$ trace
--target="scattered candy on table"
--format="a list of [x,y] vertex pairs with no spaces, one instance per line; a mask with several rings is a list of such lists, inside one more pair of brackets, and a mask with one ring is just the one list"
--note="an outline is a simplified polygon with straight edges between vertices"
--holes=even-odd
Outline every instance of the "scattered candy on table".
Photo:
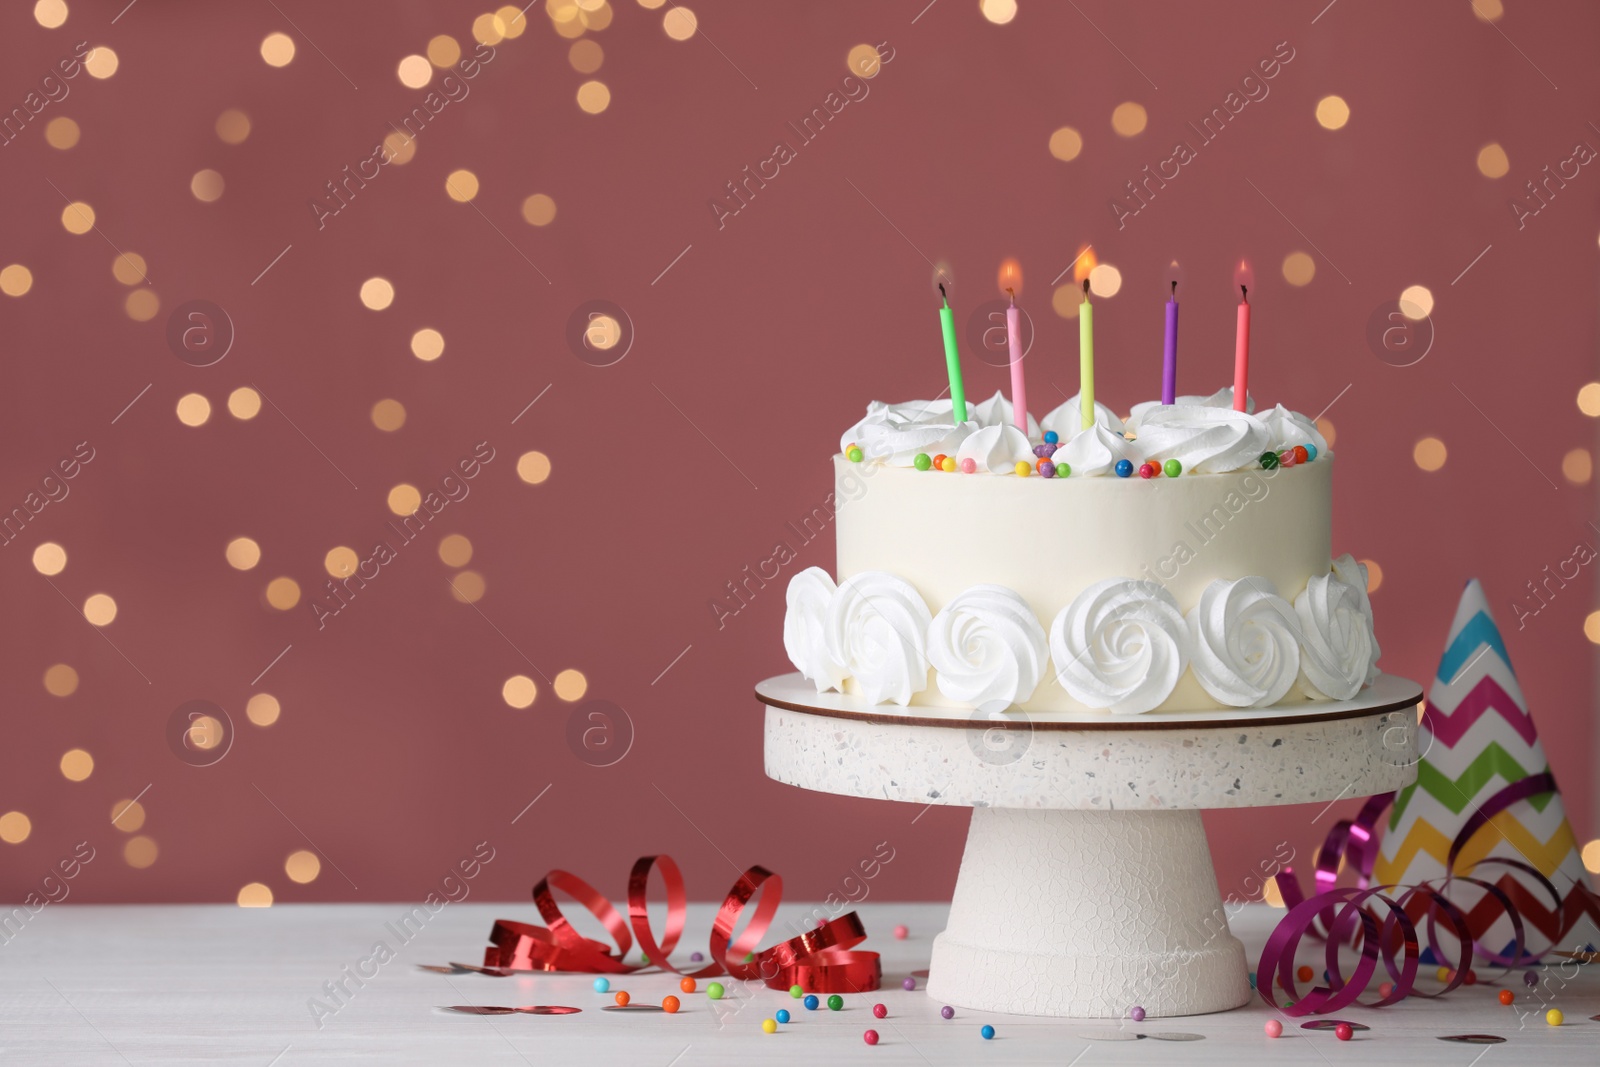
[[981,1027],[980,1034],[984,1040],[991,1040],[995,1035],[995,1028],[991,1025],[986,1024]]
[[955,1013],[952,1006],[947,1005],[942,1007],[940,1013],[945,1020],[952,1019]]
[[1115,466],[1115,472],[1118,477],[1125,478],[1130,477],[1133,472],[1133,465],[1131,461],[1126,459],[1120,459]]
[[778,1025],[775,1019],[764,1019],[760,1026],[766,1034],[772,1034],[777,1031]]
[[1545,1019],[1548,1025],[1553,1026],[1561,1026],[1563,1022],[1564,1018],[1562,1010],[1553,1008],[1546,1012]]
[[1539,980],[1537,972],[1530,970],[1525,973],[1523,979],[1526,986],[1533,987],[1537,986]]
[[1146,1017],[1146,1010],[1141,1006],[1136,1005],[1131,1008],[1129,1012],[1129,1016],[1133,1021],[1138,1022],[1144,1021]]
[[789,995],[795,999],[801,999],[804,995],[803,988],[798,984],[793,984],[789,990]]
[[1439,982],[1449,982],[1454,975],[1450,968],[1441,965],[1437,970],[1436,977]]
[[1352,1039],[1353,1035],[1353,1029],[1348,1023],[1340,1023],[1335,1026],[1334,1031],[1336,1038],[1341,1041],[1348,1041]]
[[864,1042],[868,1045],[876,1045],[880,1039],[878,1033],[874,1030],[869,1029],[864,1032],[863,1037]]
[[908,991],[913,991],[916,987],[916,983],[913,977],[907,976],[902,983],[902,988]]
[[1515,997],[1511,990],[1508,989],[1499,991],[1498,998],[1500,1003],[1504,1005],[1511,1005],[1514,1001]]
[[592,984],[595,992],[604,994],[609,991],[609,980],[604,976],[595,978]]
[[896,925],[893,930],[893,935],[896,940],[905,940],[909,933],[908,928],[904,925]]
[[1313,971],[1311,967],[1307,965],[1302,965],[1297,968],[1296,975],[1297,979],[1302,982],[1310,981],[1313,976]]
[[887,1007],[880,1003],[874,1005],[872,1009],[873,1015],[877,1018],[885,1018],[887,1015]]
[[1474,970],[1468,969],[1465,975],[1465,984],[1470,986],[1476,984],[1478,980],[1478,976]]
[[691,962],[702,962],[704,958],[703,954],[698,951],[691,953],[690,958]]
[[1256,972],[1252,971],[1248,975],[1248,980],[1251,988],[1256,989]]
[[1392,982],[1385,982],[1379,984],[1378,991],[1381,997],[1386,998],[1392,994],[1394,987]]
[[1276,1019],[1268,1019],[1264,1025],[1264,1031],[1267,1037],[1272,1038],[1276,1038],[1280,1037],[1283,1031],[1282,1023]]
[[803,1001],[804,1007],[808,1010],[816,1010],[820,1002],[818,998],[813,994],[808,994]]
[[676,1013],[680,1007],[679,998],[669,995],[662,1000],[662,1009],[667,1013]]
[[843,997],[837,994],[833,994],[828,997],[827,1004],[828,1008],[833,1011],[838,1011],[843,1008]]
[[691,977],[685,977],[679,982],[679,987],[682,992],[689,993],[695,992],[697,987],[695,979]]
[[615,1003],[619,1006],[626,1007],[630,1002],[630,996],[628,992],[624,991],[617,991],[614,996]]
[[710,1000],[718,1000],[722,998],[724,993],[724,988],[719,982],[711,982],[706,989],[706,994]]
[[774,1013],[776,1018],[779,1023],[788,1024],[791,1018],[790,1012],[786,1009],[780,1009]]

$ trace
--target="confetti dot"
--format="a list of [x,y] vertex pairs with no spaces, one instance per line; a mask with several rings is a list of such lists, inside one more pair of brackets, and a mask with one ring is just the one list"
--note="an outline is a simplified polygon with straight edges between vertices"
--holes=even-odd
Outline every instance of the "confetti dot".
[[1504,9],[1501,0],[1468,0],[1475,17],[1482,21],[1492,23],[1501,18],[1504,13]]
[[17,811],[9,811],[0,816],[0,840],[8,844],[19,844],[25,841],[31,833],[31,821],[24,813]]
[[159,849],[157,843],[149,836],[139,835],[128,840],[123,847],[123,859],[128,866],[135,869],[147,869],[155,863],[158,857]]
[[452,37],[448,35],[439,35],[430,39],[426,49],[428,61],[437,67],[444,68],[452,66],[460,60],[461,50],[459,43]]
[[445,180],[446,194],[453,200],[463,203],[469,202],[475,198],[479,190],[479,181],[477,177],[471,170],[459,169],[450,173]]
[[88,621],[95,626],[105,626],[114,621],[118,609],[114,598],[106,594],[96,593],[86,599],[83,609],[83,613]]
[[1577,394],[1577,404],[1582,413],[1591,417],[1600,417],[1600,382],[1590,382],[1581,387]]
[[1586,449],[1579,448],[1567,452],[1563,458],[1561,466],[1563,476],[1571,483],[1577,485],[1585,485],[1591,480],[1593,472],[1593,461],[1591,453]]
[[587,679],[581,672],[575,669],[570,668],[560,672],[553,681],[553,688],[558,698],[568,702],[573,702],[581,699],[587,690]]
[[1050,136],[1048,144],[1050,154],[1055,158],[1062,161],[1072,161],[1078,157],[1083,147],[1082,137],[1078,130],[1069,126],[1063,126],[1054,131]]
[[263,39],[260,48],[260,53],[264,61],[270,66],[281,68],[288,65],[295,57],[296,46],[292,38],[281,32],[274,32]]
[[1477,169],[1485,176],[1491,178],[1501,178],[1509,171],[1509,159],[1503,147],[1497,143],[1491,143],[1484,146],[1477,155]]
[[68,7],[64,0],[37,0],[34,6],[34,18],[40,26],[51,29],[58,28],[66,22],[68,15]]
[[203,395],[196,393],[189,393],[180,398],[175,409],[180,422],[191,427],[199,427],[208,421],[211,411],[210,403]]
[[540,484],[550,476],[551,470],[551,463],[549,459],[544,453],[537,451],[529,451],[520,456],[516,467],[519,478],[529,484]]
[[283,611],[291,610],[299,601],[301,593],[297,582],[285,576],[272,579],[268,584],[265,593],[268,604],[275,609]]
[[90,232],[94,227],[96,215],[93,208],[85,202],[78,201],[69,203],[63,210],[61,216],[62,226],[70,233],[80,235]]
[[1095,296],[1107,298],[1114,296],[1119,292],[1122,282],[1122,276],[1119,269],[1107,263],[1101,263],[1092,269],[1089,274],[1090,291]]
[[846,68],[852,74],[868,80],[875,77],[881,69],[882,61],[880,53],[874,45],[862,43],[851,48],[846,57]]
[[70,781],[78,782],[83,781],[90,777],[94,768],[94,761],[91,755],[85,749],[75,748],[64,753],[60,760],[59,766],[61,774]]
[[1430,316],[1434,306],[1434,299],[1430,290],[1420,285],[1412,285],[1403,290],[1399,299],[1400,310],[1406,317],[1414,321],[1420,321]]
[[138,289],[128,294],[124,302],[124,309],[129,318],[135,321],[148,321],[154,318],[159,311],[160,301],[156,293],[149,289]]
[[360,562],[358,554],[352,549],[346,546],[337,546],[326,552],[324,560],[324,568],[329,575],[335,578],[343,578],[354,574]]
[[252,881],[239,889],[236,900],[239,907],[270,907],[273,902],[273,894],[269,887],[262,883]]
[[63,151],[73,148],[80,140],[81,132],[78,123],[69,117],[59,116],[50,120],[45,129],[45,139],[50,146]]
[[1317,122],[1325,129],[1336,130],[1343,128],[1348,122],[1350,114],[1349,106],[1341,96],[1330,95],[1322,98],[1316,105],[1315,114]]
[[225,557],[230,566],[239,570],[250,570],[258,564],[261,554],[259,546],[253,539],[246,537],[238,537],[229,541],[225,549]]
[[359,294],[361,302],[365,307],[375,311],[387,309],[394,301],[395,291],[391,282],[379,275],[363,281]]
[[520,36],[526,30],[528,23],[521,7],[508,5],[495,10],[494,17],[497,21],[504,36],[509,39],[514,39]]
[[234,145],[241,144],[248,138],[251,131],[251,123],[247,114],[241,110],[229,109],[223,111],[215,121],[215,131],[219,139],[227,144]]
[[111,807],[110,814],[112,825],[119,830],[128,833],[136,832],[143,827],[146,819],[146,813],[142,805],[134,800],[125,798],[114,803]]
[[1362,559],[1357,561],[1367,567],[1367,590],[1369,594],[1378,591],[1384,579],[1383,569],[1375,561],[1368,559]]
[[1314,260],[1308,253],[1297,251],[1291,253],[1284,258],[1281,269],[1283,276],[1288,283],[1297,287],[1308,285],[1314,278],[1316,269]]
[[246,705],[246,716],[252,724],[263,727],[273,725],[278,719],[281,713],[281,706],[276,697],[266,693],[259,693],[251,696]]
[[479,573],[469,570],[464,570],[455,575],[450,581],[453,597],[460,603],[474,603],[482,598],[486,590],[486,581]]
[[199,201],[209,203],[220,199],[224,191],[225,183],[222,175],[215,170],[207,168],[196,172],[191,179],[190,188],[193,195]]
[[389,162],[395,165],[403,165],[411,161],[416,151],[416,140],[401,132],[391,132],[385,136],[383,143]]
[[1146,127],[1148,120],[1146,109],[1136,102],[1129,101],[1118,105],[1113,111],[1111,121],[1114,131],[1120,136],[1130,138],[1142,133]]
[[1584,867],[1591,873],[1600,873],[1600,839],[1589,840],[1583,847],[1580,854]]
[[123,252],[112,259],[112,271],[114,278],[123,285],[132,286],[148,281],[146,259],[137,253]]
[[293,881],[300,884],[310,884],[320,875],[321,862],[316,853],[308,850],[297,850],[287,857],[284,865],[287,876]]
[[1325,440],[1329,450],[1334,447],[1337,435],[1335,424],[1328,418],[1322,417],[1315,420],[1315,425]]
[[1585,637],[1593,644],[1600,645],[1600,611],[1595,611],[1586,616],[1583,627]]
[[521,212],[525,221],[534,226],[544,226],[553,221],[556,215],[556,205],[554,200],[546,194],[533,194],[523,201]]
[[83,63],[84,68],[92,77],[103,80],[112,77],[118,69],[119,59],[116,53],[110,48],[103,46],[96,46],[86,56]]
[[1015,18],[1018,9],[1017,0],[981,0],[980,9],[984,17],[992,23],[1003,25],[1009,23]]
[[407,483],[400,483],[390,490],[387,499],[388,506],[393,513],[400,516],[412,515],[421,506],[421,495],[415,487]]
[[505,703],[512,708],[523,709],[532,705],[537,697],[537,687],[535,682],[527,676],[518,674],[507,679],[502,688],[502,697]]
[[240,420],[248,420],[254,418],[261,410],[261,398],[255,389],[248,387],[240,387],[232,391],[229,395],[227,403],[228,409],[231,415]]
[[370,414],[373,425],[381,431],[394,432],[402,428],[406,420],[406,410],[401,402],[388,398],[377,401],[372,408]]
[[1419,440],[1413,448],[1413,458],[1417,467],[1424,471],[1432,472],[1440,470],[1445,464],[1447,457],[1447,448],[1439,438],[1429,436]]
[[697,19],[692,11],[683,6],[674,6],[663,15],[663,30],[672,40],[685,41],[692,37],[697,29]]
[[54,542],[44,542],[36,547],[32,556],[32,563],[37,572],[43,575],[52,576],[59,574],[64,570],[67,562],[67,553],[62,546]]
[[462,534],[449,534],[441,540],[437,550],[440,560],[448,566],[457,568],[466,566],[472,558],[473,548],[471,541]]
[[68,664],[56,664],[48,667],[43,676],[43,683],[47,692],[54,696],[61,697],[69,696],[77,690],[79,683],[79,673]]
[[595,41],[584,39],[573,42],[568,53],[568,61],[573,70],[583,74],[590,74],[599,70],[603,63],[604,55],[602,47]]
[[504,39],[504,23],[494,15],[486,13],[477,17],[472,24],[472,33],[475,40],[482,44],[493,46]]
[[610,104],[611,94],[609,88],[602,82],[595,80],[585,82],[579,86],[576,97],[579,108],[588,114],[598,114],[606,110]]
[[412,353],[417,359],[430,362],[436,360],[442,355],[445,345],[444,339],[440,331],[432,328],[423,328],[413,334],[410,345]]

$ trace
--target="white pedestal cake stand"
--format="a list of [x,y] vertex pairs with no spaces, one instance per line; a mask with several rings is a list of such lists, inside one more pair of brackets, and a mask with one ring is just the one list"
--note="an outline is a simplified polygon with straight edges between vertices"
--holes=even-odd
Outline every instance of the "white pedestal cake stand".
[[[936,999],[971,1009],[1034,1015],[1113,1018],[1141,1005],[1149,1017],[1201,1014],[1240,1007],[1251,997],[1243,948],[1227,929],[1200,810],[1332,801],[1396,790],[1415,780],[1418,684],[1383,674],[1355,700],[1281,708],[1125,716],[1013,715],[987,717],[968,709],[874,707],[848,695],[818,692],[797,673],[761,682],[755,693],[765,705],[765,771],[773,780],[838,795],[974,808],[946,931],[935,938],[927,990]],[[1269,876],[1284,858],[1275,845],[1265,846],[1261,866]]]

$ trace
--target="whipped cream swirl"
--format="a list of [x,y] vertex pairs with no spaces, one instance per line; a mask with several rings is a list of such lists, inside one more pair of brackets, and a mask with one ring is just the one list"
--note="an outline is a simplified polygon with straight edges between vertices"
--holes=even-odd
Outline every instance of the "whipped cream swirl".
[[[999,390],[988,400],[968,405],[968,418],[984,427],[1005,425],[1015,427],[1013,404]],[[1041,436],[1039,425],[1030,413],[1027,417],[1027,437],[1036,439]]]
[[935,670],[938,688],[945,696],[971,705],[986,713],[1001,711],[1030,698],[1044,675],[1049,652],[1045,630],[1022,597],[1003,585],[981,584],[963,591],[934,617],[928,631],[927,657]]
[[1269,445],[1268,431],[1256,417],[1230,409],[1198,405],[1156,406],[1145,412],[1139,426],[1136,447],[1143,457],[1160,461],[1171,458],[1179,459],[1185,473],[1221,473],[1255,465]]
[[[1230,386],[1226,386],[1209,396],[1189,395],[1182,395],[1175,397],[1174,406],[1219,408],[1232,410],[1234,405],[1234,389]],[[1136,403],[1131,410],[1127,428],[1137,432],[1145,415],[1152,410],[1165,406],[1159,400]],[[1253,413],[1256,409],[1254,397],[1247,393],[1246,404],[1246,413]]]
[[836,592],[836,585],[827,571],[813,566],[795,574],[788,584],[786,594],[787,609],[784,622],[783,637],[785,650],[794,666],[809,680],[815,684],[818,692],[841,689],[846,673],[845,668],[829,655],[825,638],[825,624],[830,604]]
[[[1057,432],[1060,442],[1066,442],[1082,432],[1081,393],[1073,396],[1047,414],[1040,422],[1041,430]],[[1094,401],[1094,423],[1120,435],[1126,429],[1123,422],[1107,405]]]
[[1374,618],[1368,592],[1368,568],[1347,553],[1333,560],[1332,567],[1335,576],[1353,591],[1355,602],[1366,624],[1366,628],[1371,637],[1369,660],[1362,684],[1371,684],[1379,674],[1377,665],[1380,655],[1380,648],[1375,636]]
[[1297,680],[1300,666],[1300,627],[1292,606],[1278,594],[1272,582],[1265,577],[1255,576],[1235,580],[1217,579],[1205,589],[1197,606],[1189,613],[1188,622],[1194,645],[1192,668],[1203,688],[1221,704],[1238,707],[1265,707],[1277,703]]
[[1101,476],[1111,473],[1118,461],[1125,458],[1133,460],[1136,454],[1134,447],[1118,433],[1096,423],[1093,427],[1081,432],[1054,451],[1052,461],[1059,466],[1063,462],[1070,464],[1071,476]]
[[1054,618],[1049,635],[1050,649],[1059,681],[1073,699],[1092,708],[1108,708],[1116,714],[1142,714],[1155,708],[1169,697],[1189,659],[1190,635],[1173,595],[1156,582],[1114,577],[1089,586]]
[[1280,404],[1264,414],[1257,416],[1267,433],[1269,447],[1276,451],[1310,443],[1316,447],[1319,457],[1327,453],[1328,447],[1325,439],[1311,420],[1300,414],[1287,409]]
[[976,423],[952,424],[950,400],[914,401],[892,405],[877,401],[869,404],[867,415],[843,434],[840,440],[841,453],[852,443],[861,447],[867,459],[897,466],[911,466],[918,452],[953,454],[964,438],[977,428]]
[[1300,681],[1315,694],[1341,701],[1355,696],[1368,680],[1368,672],[1375,657],[1375,645],[1370,616],[1363,613],[1364,588],[1359,591],[1336,574],[1313,576],[1293,605],[1301,626]]
[[870,704],[892,701],[903,706],[908,704],[912,695],[927,688],[929,666],[925,650],[931,615],[921,596],[908,582],[885,572],[863,572],[846,579],[830,598],[824,628],[827,655],[844,668]]
[[955,454],[958,464],[965,459],[973,459],[978,470],[996,474],[1013,473],[1017,462],[1026,462],[1031,466],[1035,458],[1028,438],[1014,426],[1008,423],[981,427],[961,440]]

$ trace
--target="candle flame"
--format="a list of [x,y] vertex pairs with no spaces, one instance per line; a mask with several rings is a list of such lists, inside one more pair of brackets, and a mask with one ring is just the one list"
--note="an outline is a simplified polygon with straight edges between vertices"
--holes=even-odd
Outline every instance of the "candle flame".
[[1022,270],[1018,261],[1013,258],[1007,258],[1000,264],[997,281],[1001,291],[1010,295],[1013,301],[1022,288]]
[[1074,281],[1081,283],[1085,281],[1094,268],[1098,265],[1098,261],[1094,254],[1091,246],[1085,245],[1073,263],[1073,273]]
[[948,263],[941,261],[935,264],[930,284],[937,288],[943,297],[946,286],[953,286],[954,282],[953,273]]
[[1255,285],[1255,275],[1247,260],[1241,258],[1234,272],[1234,285],[1240,287],[1248,287]]

